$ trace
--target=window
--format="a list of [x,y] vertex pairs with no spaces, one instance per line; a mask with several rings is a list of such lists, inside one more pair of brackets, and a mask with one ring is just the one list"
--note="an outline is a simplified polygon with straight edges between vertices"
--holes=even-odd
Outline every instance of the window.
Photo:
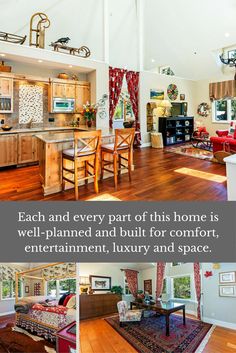
[[213,121],[216,122],[231,122],[232,120],[236,120],[236,99],[226,99],[224,100],[220,100],[213,102],[213,115],[212,113]]
[[130,120],[135,120],[133,111],[130,99],[130,96],[127,90],[122,90],[114,115],[114,120],[125,120],[123,121]]
[[62,296],[64,294],[69,292],[70,293],[76,293],[76,279],[66,279],[64,280],[52,280],[47,282],[47,295],[48,295],[54,298],[58,298]]
[[[2,299],[11,299],[15,298],[15,281],[13,280],[5,280],[3,281],[2,282]],[[19,279],[18,286],[18,297],[22,297],[23,289],[23,282],[20,280]]]
[[162,294],[166,294],[167,292],[167,279],[165,278],[163,282],[163,287]]
[[76,279],[67,279],[65,280],[60,280],[59,283],[59,290],[60,296],[64,294],[65,293],[69,292],[70,293],[76,293]]
[[57,282],[56,280],[52,280],[52,281],[47,282],[47,295],[52,297],[55,298],[57,297]]
[[183,299],[191,299],[191,280],[190,276],[182,276],[184,277],[179,277],[173,278],[173,294],[174,298]]
[[128,283],[126,277],[124,277],[124,294],[127,295],[131,295],[131,291],[129,289]]
[[186,263],[177,262],[173,262],[172,265],[172,267],[179,266],[184,264]]

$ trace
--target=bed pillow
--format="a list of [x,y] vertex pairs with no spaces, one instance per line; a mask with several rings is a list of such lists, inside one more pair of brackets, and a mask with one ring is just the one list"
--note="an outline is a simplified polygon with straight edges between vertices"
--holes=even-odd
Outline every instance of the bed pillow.
[[66,307],[69,309],[73,309],[74,308],[75,310],[76,306],[76,295],[74,294],[69,300],[67,303]]
[[70,295],[66,295],[68,296],[64,299],[63,306],[66,307],[68,302],[70,299],[74,294],[68,294]]
[[62,295],[59,300],[58,305],[63,305],[64,301],[68,295],[68,293],[66,293]]

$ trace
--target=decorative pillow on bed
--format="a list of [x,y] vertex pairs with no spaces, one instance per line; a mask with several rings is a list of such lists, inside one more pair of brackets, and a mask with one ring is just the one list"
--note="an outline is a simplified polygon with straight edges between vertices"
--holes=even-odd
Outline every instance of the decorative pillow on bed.
[[74,296],[74,294],[71,294],[67,295],[67,296],[64,301],[63,303],[63,307],[64,305],[66,308],[68,301],[72,298],[70,297]]
[[69,294],[70,293],[65,293],[67,294],[63,294],[59,300],[58,305],[63,305],[64,301]]
[[73,295],[69,300],[67,303],[66,307],[69,309],[74,309],[72,308],[76,309],[76,296],[74,293]]

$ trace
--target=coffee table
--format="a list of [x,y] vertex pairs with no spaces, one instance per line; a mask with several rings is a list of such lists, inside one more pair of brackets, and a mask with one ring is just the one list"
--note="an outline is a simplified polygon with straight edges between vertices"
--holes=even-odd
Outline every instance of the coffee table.
[[170,336],[170,325],[169,321],[170,315],[174,312],[181,310],[183,311],[183,325],[186,325],[185,308],[185,304],[170,302],[164,302],[160,301],[154,304],[148,304],[144,302],[131,301],[130,305],[131,311],[133,308],[133,306],[140,309],[152,310],[155,311],[160,314],[164,315],[166,320],[166,336]]
[[212,143],[209,137],[192,137],[191,141],[193,146],[193,147],[210,151],[212,150]]

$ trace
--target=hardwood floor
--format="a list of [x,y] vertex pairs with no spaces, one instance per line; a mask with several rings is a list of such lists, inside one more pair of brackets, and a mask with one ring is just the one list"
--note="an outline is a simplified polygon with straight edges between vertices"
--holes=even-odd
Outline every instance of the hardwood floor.
[[[138,352],[103,319],[94,319],[96,320],[82,321],[80,324],[80,353],[136,353]],[[236,331],[222,328],[217,326],[203,352],[204,353],[236,353]]]
[[[134,157],[135,170],[132,174],[132,182],[130,183],[128,179],[128,175],[122,175],[119,181],[117,190],[114,189],[113,182],[113,178],[107,179],[99,183],[100,194],[108,193],[122,200],[162,201],[166,200],[203,201],[207,200],[218,201],[223,201],[227,199],[227,195],[226,182],[220,183],[188,175],[177,173],[176,170],[180,168],[187,168],[208,173],[225,176],[225,166],[207,161],[180,155],[160,150],[149,148],[144,148],[135,150]],[[0,200],[45,200],[49,201],[70,200],[74,200],[74,194],[72,190],[44,197],[43,196],[40,183],[38,166],[29,166],[31,167],[15,168],[0,170]],[[92,184],[87,186],[79,187],[80,199],[84,200],[95,196]]]

